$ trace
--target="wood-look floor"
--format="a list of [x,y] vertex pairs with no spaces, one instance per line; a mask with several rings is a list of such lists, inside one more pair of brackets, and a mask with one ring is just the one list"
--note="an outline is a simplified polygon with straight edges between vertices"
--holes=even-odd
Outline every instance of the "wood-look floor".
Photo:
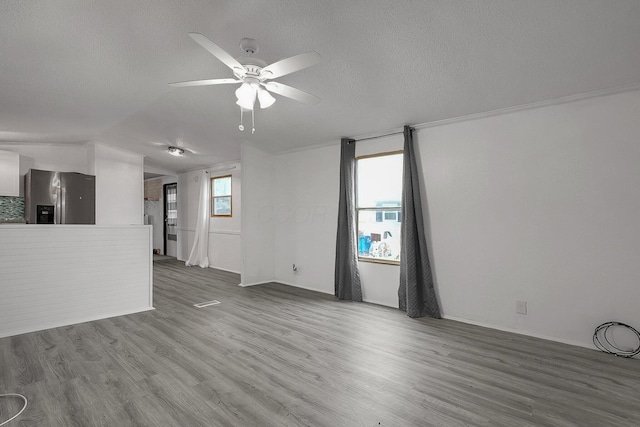
[[[11,426],[437,426],[640,426],[640,361],[617,358],[599,352],[444,320],[410,319],[398,310],[362,303],[337,302],[334,297],[276,284],[240,288],[238,275],[195,267],[188,268],[176,260],[155,263],[155,307],[153,311],[0,339],[0,393],[19,392],[29,397],[29,407]],[[0,423],[18,410],[20,402],[2,398]],[[222,304],[197,310],[191,304],[216,299]]]

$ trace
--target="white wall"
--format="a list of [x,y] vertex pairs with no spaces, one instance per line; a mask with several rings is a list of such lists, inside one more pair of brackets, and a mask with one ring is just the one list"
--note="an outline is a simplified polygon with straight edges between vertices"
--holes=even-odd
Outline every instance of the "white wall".
[[[616,320],[640,327],[640,313],[634,303],[640,299],[640,222],[637,217],[640,210],[640,143],[640,92],[636,91],[420,130],[416,136],[425,178],[437,285],[445,315],[478,323],[589,346],[594,328],[603,321]],[[527,301],[529,313],[524,316],[515,314],[515,300]]]
[[274,199],[278,191],[274,186],[274,161],[273,156],[249,145],[243,144],[241,150],[242,176],[242,237],[241,241],[242,259],[241,281],[243,286],[247,286],[271,281],[275,279],[274,266],[275,255],[274,253],[275,233],[273,213],[274,207]]
[[[276,254],[274,261],[276,281],[323,292],[333,294],[334,284],[334,271],[339,182],[339,166],[340,146],[334,145],[328,147],[307,151],[302,151],[275,156],[274,185],[272,190],[265,190],[266,194],[273,193],[275,204],[272,208],[264,209],[265,217],[273,222],[275,229],[275,249],[270,251]],[[295,262],[299,272],[294,273],[292,266]]]
[[31,169],[49,170],[53,171],[70,172],[89,173],[89,164],[87,161],[87,145],[83,144],[55,145],[30,143],[20,144],[10,144],[0,145],[0,150],[17,153],[19,156],[19,196],[24,196],[24,175]]
[[143,225],[144,199],[143,176],[143,156],[117,148],[111,147],[98,143],[92,143],[89,148],[88,159],[93,158],[94,162],[90,167],[90,174],[96,175],[96,225]]
[[[241,243],[242,201],[242,174],[240,162],[234,162],[222,165],[214,165],[209,168],[209,178],[226,175],[232,175],[232,217],[211,217],[209,227],[209,239],[208,256],[211,267],[233,272],[240,273],[242,268]],[[197,176],[199,180],[203,170],[198,170],[178,175],[178,259],[186,260],[189,256],[194,240],[200,189],[200,182],[195,181]]]
[[[640,222],[637,217],[640,210],[640,148],[640,91],[629,92],[420,129],[415,135],[423,185],[423,201],[436,285],[445,317],[591,347],[592,330],[599,324],[612,319],[640,327],[640,315],[634,303],[640,299]],[[333,294],[333,260],[335,249],[335,218],[324,221],[299,221],[292,219],[274,222],[276,280]],[[340,151],[334,146],[275,156],[275,191],[278,204],[290,199],[301,206],[337,206],[337,170]],[[397,307],[397,267],[360,263],[365,299]],[[357,149],[359,156],[381,144],[380,140],[358,142]],[[515,311],[515,300],[528,302],[528,315],[518,315]],[[289,272],[292,259],[300,260],[300,275]],[[306,200],[305,185],[316,199]],[[389,139],[387,152],[398,148]],[[266,181],[271,172],[262,170]]]
[[14,152],[6,151],[0,151],[0,196],[19,196],[20,192],[19,158],[19,154]]
[[21,157],[20,172],[22,176],[27,173],[29,169],[35,169],[68,172],[88,173],[89,167],[87,160],[87,144],[81,144],[58,145],[36,144],[28,144],[9,146],[3,149],[11,151],[14,150],[19,153]]

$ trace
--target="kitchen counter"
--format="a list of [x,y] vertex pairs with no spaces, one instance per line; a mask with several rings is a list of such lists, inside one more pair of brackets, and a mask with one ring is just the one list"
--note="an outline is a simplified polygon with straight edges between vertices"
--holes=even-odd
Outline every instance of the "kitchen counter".
[[6,223],[0,226],[0,289],[2,293],[0,300],[0,337],[13,335],[153,309],[152,302],[152,226],[128,226],[11,224]]

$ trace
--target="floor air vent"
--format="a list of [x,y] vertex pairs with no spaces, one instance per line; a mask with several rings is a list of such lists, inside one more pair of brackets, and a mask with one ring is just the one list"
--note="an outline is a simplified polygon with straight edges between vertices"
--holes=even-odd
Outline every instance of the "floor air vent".
[[216,300],[212,300],[212,301],[205,302],[194,304],[194,307],[198,308],[202,308],[215,305],[221,304],[220,301]]

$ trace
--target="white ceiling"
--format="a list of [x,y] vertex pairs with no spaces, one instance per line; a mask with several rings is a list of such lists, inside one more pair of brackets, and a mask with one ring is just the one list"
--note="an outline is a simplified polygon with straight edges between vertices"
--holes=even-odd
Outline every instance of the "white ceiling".
[[[0,143],[83,143],[90,140],[109,143],[146,155],[145,164],[176,172],[240,158],[240,145],[246,141],[271,153],[336,141],[342,136],[364,135],[397,128],[405,124],[418,124],[567,96],[640,83],[640,0],[572,0],[540,1],[522,0],[452,1],[355,0],[343,1],[295,0],[284,1],[140,0],[3,0],[0,4]],[[233,92],[237,86],[170,88],[168,82],[199,79],[233,77],[230,70],[187,36],[188,32],[201,32],[234,56],[243,56],[238,44],[242,37],[254,37],[261,46],[257,56],[269,63],[314,49],[324,58],[320,65],[277,79],[281,82],[312,93],[323,99],[319,105],[305,105],[276,95],[277,101],[270,109],[256,111],[256,135],[238,131],[239,113]],[[198,152],[179,159],[166,154],[162,144],[187,146]]]

